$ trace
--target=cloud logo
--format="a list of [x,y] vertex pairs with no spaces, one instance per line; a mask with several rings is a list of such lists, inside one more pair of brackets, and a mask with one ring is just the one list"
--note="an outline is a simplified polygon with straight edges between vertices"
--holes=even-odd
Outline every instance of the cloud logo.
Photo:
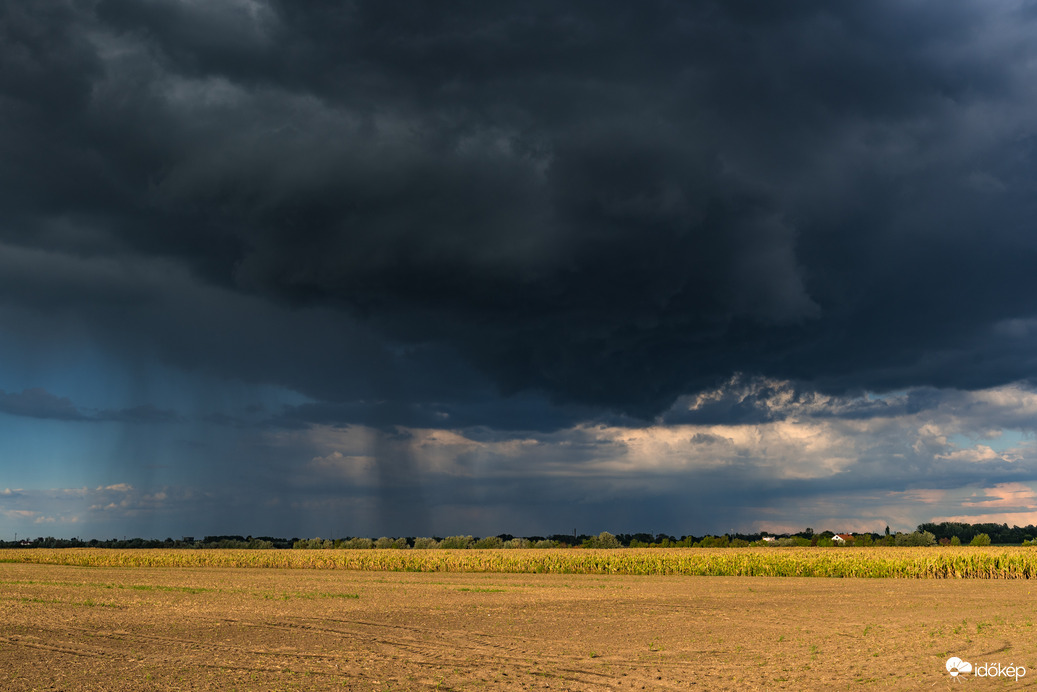
[[972,664],[957,657],[951,657],[946,662],[945,667],[952,677],[956,677],[961,673],[968,673],[972,672]]

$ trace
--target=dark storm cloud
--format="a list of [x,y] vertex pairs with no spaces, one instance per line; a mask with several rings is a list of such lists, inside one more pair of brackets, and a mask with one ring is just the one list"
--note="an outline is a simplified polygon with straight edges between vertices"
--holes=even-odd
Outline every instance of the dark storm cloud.
[[[84,302],[90,338],[151,352],[176,365],[286,386],[324,403],[285,415],[310,422],[356,420],[351,401],[386,401],[385,425],[451,420],[548,430],[597,409],[651,419],[683,395],[715,388],[737,372],[793,380],[831,394],[919,386],[978,388],[1035,376],[1030,320],[1037,311],[1037,243],[1033,241],[1035,150],[1032,10],[975,3],[773,3],[745,6],[722,3],[462,3],[446,11],[422,3],[87,1],[4,4],[0,10],[0,209],[0,264],[32,268],[0,281],[0,299],[36,312]],[[745,402],[717,402],[696,421],[753,420],[760,408]],[[173,263],[190,271],[150,282],[122,268],[148,262]],[[484,378],[513,399],[488,407]],[[527,393],[547,399],[549,415],[525,408]],[[198,308],[206,291],[220,291],[218,307]],[[119,313],[136,314],[132,330]]]

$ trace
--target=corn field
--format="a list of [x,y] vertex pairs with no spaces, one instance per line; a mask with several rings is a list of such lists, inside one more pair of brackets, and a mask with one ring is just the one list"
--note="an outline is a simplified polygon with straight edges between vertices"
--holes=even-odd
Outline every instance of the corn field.
[[559,550],[253,550],[93,549],[89,548],[0,550],[0,562],[67,565],[90,567],[186,567],[328,569],[382,571],[659,575],[957,579],[1037,579],[1037,548],[995,547],[894,548],[798,548]]

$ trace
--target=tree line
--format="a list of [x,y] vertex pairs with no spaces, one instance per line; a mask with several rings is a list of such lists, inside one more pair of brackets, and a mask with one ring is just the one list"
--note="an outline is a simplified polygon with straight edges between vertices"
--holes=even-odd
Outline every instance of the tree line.
[[956,538],[963,543],[971,543],[976,536],[983,534],[988,536],[992,544],[1016,545],[1025,543],[1030,544],[1037,538],[1037,526],[1029,525],[1024,527],[1014,526],[1010,528],[1007,524],[983,523],[973,524],[953,522],[942,522],[940,523],[926,523],[919,525],[918,530],[931,532],[938,541],[950,540]]
[[[672,536],[668,534],[633,533],[565,534],[519,537],[509,534],[481,537],[471,535],[418,537],[348,537],[336,539],[229,535],[210,535],[197,540],[193,537],[169,538],[162,540],[137,538],[98,540],[64,539],[45,537],[15,541],[0,541],[0,548],[87,548],[246,549],[305,549],[320,548],[363,549],[412,548],[421,549],[594,548],[652,548],[697,547],[711,548],[765,546],[835,546],[843,543],[835,539],[836,533],[828,530],[816,533],[811,527],[796,533],[774,534],[766,532]],[[1037,529],[1034,525],[1010,527],[1006,524],[942,522],[921,524],[912,533],[892,532],[887,526],[884,533],[841,534],[850,538],[848,544],[858,546],[937,545],[1037,545]]]

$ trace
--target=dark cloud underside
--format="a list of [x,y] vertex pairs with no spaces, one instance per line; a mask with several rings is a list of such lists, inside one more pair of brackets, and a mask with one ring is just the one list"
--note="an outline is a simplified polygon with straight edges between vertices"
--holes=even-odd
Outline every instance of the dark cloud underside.
[[[174,364],[279,384],[339,406],[290,412],[319,420],[356,418],[348,406],[379,399],[393,421],[451,412],[475,425],[489,383],[505,393],[537,391],[560,408],[550,415],[513,406],[483,408],[486,423],[518,415],[543,428],[545,415],[567,421],[584,406],[646,417],[667,409],[678,396],[713,387],[739,372],[797,380],[827,392],[926,385],[975,388],[1032,377],[1037,254],[1034,232],[1033,9],[970,3],[637,3],[459,3],[446,10],[423,3],[190,2],[154,0],[0,4],[0,268],[0,304],[30,311],[75,310],[93,338],[149,348]],[[195,319],[202,290],[217,290],[227,304]],[[366,378],[340,363],[357,354],[378,364]],[[167,267],[166,281],[140,266]],[[120,413],[154,420],[155,410]]]

